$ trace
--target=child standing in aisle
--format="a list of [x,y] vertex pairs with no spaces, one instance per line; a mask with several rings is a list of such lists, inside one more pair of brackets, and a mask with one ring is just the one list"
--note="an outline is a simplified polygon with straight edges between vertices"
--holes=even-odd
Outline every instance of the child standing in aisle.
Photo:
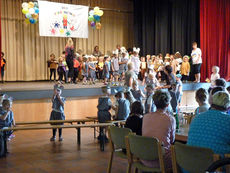
[[95,84],[96,72],[96,67],[94,61],[93,63],[93,58],[91,55],[89,58],[89,65],[88,63],[89,67],[90,79],[90,84]]
[[[61,97],[62,91],[64,88],[63,86],[59,84],[55,84],[54,87],[54,91],[52,99],[52,111],[50,116],[50,120],[65,120],[64,110],[65,98],[63,97]],[[53,135],[50,139],[50,141],[55,141],[56,139],[56,135],[57,129],[53,129]],[[59,141],[61,141],[63,140],[62,135],[62,128],[59,128]],[[53,123],[50,125],[63,125],[63,123]]]
[[[97,114],[98,118],[98,122],[101,123],[106,123],[106,122],[111,120],[111,116],[110,111],[112,104],[110,97],[109,97],[111,93],[111,88],[109,86],[105,86],[103,87],[102,88],[103,96],[99,97],[98,102],[98,107],[97,105],[98,110]],[[104,129],[100,128],[100,133],[98,137],[98,141],[99,140],[102,138],[102,130]],[[108,140],[106,136],[105,135],[105,139]]]

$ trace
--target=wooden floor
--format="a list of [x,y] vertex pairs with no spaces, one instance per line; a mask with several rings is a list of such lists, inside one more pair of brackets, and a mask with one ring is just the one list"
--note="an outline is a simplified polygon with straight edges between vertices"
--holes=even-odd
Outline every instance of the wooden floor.
[[[72,129],[63,129],[63,135],[64,141],[60,142],[50,142],[49,139],[51,136],[51,130],[31,131],[23,131],[15,132],[16,137],[8,144],[9,153],[6,158],[0,158],[0,172],[9,173],[105,173],[107,168],[110,153],[107,145],[104,152],[100,152],[99,145],[96,139],[93,138],[93,129],[82,129],[82,143],[79,148],[76,142],[76,130]],[[127,162],[124,160],[115,157],[113,164],[113,173],[122,173],[126,172]]]

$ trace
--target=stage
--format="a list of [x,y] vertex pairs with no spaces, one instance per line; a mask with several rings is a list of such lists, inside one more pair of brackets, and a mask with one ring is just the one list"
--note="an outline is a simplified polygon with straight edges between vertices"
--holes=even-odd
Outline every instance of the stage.
[[[7,82],[3,84],[0,84],[1,93],[5,93],[14,98],[14,100],[23,100],[38,99],[51,98],[53,93],[53,90],[54,82],[42,81],[35,81],[33,82]],[[102,94],[101,89],[102,85],[103,87],[105,85],[101,82],[98,82],[97,81],[95,85],[82,85],[82,81],[77,84],[64,84],[64,88],[63,95],[65,97],[85,97],[98,96]],[[190,83],[183,83],[183,91],[194,91],[202,87],[207,89],[210,87],[210,83],[194,83],[188,82]],[[114,90],[121,91],[123,88],[122,84],[121,86],[111,87],[112,89],[112,94],[114,94]],[[140,89],[144,89],[144,86],[140,85]],[[230,85],[229,81],[227,85]]]

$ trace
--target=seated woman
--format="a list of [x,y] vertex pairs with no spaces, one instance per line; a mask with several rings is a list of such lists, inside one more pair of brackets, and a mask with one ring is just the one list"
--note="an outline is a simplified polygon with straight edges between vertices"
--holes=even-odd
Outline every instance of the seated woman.
[[[164,159],[166,168],[171,168],[171,158],[170,147],[174,142],[175,138],[176,122],[174,118],[167,113],[167,109],[170,104],[171,97],[168,91],[166,90],[157,90],[153,96],[153,98],[154,102],[157,108],[157,111],[145,115],[143,119],[142,130],[142,135],[145,136],[150,137],[154,137],[161,141],[164,147],[165,151]],[[143,161],[143,164],[150,167],[159,167],[159,165],[158,161]]]
[[208,93],[206,89],[202,88],[201,88],[197,90],[196,93],[195,98],[199,106],[195,111],[195,115],[197,115],[203,112],[205,112],[209,110],[210,105],[208,103]]
[[126,128],[130,128],[132,131],[133,132],[137,134],[138,135],[142,135],[142,119],[144,111],[142,103],[140,101],[136,101],[132,104],[131,108],[131,112],[130,115],[126,121],[125,126]]
[[194,118],[190,126],[189,132],[188,135],[188,140],[187,144],[193,146],[203,147],[212,149],[216,154],[223,154],[230,153],[230,117],[226,112],[226,111],[230,105],[230,97],[228,93],[224,91],[219,91],[213,95],[212,100],[211,109],[206,112],[202,113]]

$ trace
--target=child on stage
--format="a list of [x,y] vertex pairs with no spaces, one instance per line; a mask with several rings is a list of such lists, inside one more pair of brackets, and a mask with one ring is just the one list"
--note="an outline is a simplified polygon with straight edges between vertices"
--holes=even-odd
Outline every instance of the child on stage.
[[76,84],[77,84],[77,79],[78,77],[80,64],[78,60],[77,61],[77,57],[74,57],[73,61],[74,65],[74,72],[73,83]]
[[65,58],[64,58],[61,56],[60,58],[59,56],[58,68],[57,72],[58,70],[59,80],[58,78],[59,82],[63,83],[62,82],[63,80],[63,76],[64,78],[66,74],[66,69]]
[[83,85],[86,85],[87,83],[88,78],[89,68],[88,64],[89,62],[88,57],[90,56],[86,55],[83,57],[83,60],[82,71],[83,81]]
[[48,66],[50,69],[50,81],[52,81],[52,77],[54,74],[54,81],[56,81],[56,75],[57,65],[58,63],[55,58],[55,55],[52,53],[50,56],[50,60],[48,62]]
[[215,81],[220,78],[219,71],[220,70],[218,66],[214,66],[212,67],[211,82],[211,88],[215,87],[216,86],[216,82]]
[[89,65],[88,63],[89,67],[90,79],[90,84],[95,84],[96,72],[96,66],[94,62],[93,63],[93,58],[91,55],[89,58]]
[[118,51],[116,50],[117,51],[113,51],[113,57],[111,61],[112,68],[113,74],[114,79],[116,79],[114,81],[114,83],[115,81],[114,86],[118,86],[119,71],[119,64]]
[[4,58],[4,54],[5,53],[1,52],[1,79],[3,84],[4,82],[4,75],[5,71],[6,59]]
[[[102,87],[103,96],[99,97],[98,102],[98,107],[97,105],[98,111],[98,113],[97,114],[99,123],[106,123],[106,122],[111,120],[111,116],[110,111],[112,104],[111,99],[109,97],[111,93],[111,88],[109,86],[106,86]],[[100,135],[98,136],[98,140],[100,140],[102,136],[102,130],[104,129],[100,128]],[[104,138],[107,139],[107,137]]]
[[[4,95],[3,98],[2,107],[0,107],[0,128],[8,127],[12,127],[15,126],[14,113],[13,115],[12,108],[12,98],[6,98],[9,96]],[[6,131],[6,137],[7,137],[9,141],[10,140],[14,137],[13,132],[14,131]]]
[[187,55],[183,57],[183,61],[181,67],[181,71],[182,79],[180,80],[187,82],[189,79],[190,67],[189,58]]
[[107,56],[105,56],[104,59],[103,73],[104,79],[104,84],[107,85],[108,84],[109,76],[110,78],[109,74],[110,75],[109,71],[110,73],[110,64],[108,60],[109,60],[109,57]]
[[[54,91],[52,99],[52,111],[50,116],[50,120],[65,120],[64,110],[65,98],[63,97],[61,97],[62,91],[65,88],[60,84],[55,84],[54,87]],[[50,139],[50,141],[55,141],[56,139],[56,135],[57,129],[53,129],[53,135]],[[63,140],[62,135],[62,128],[59,128],[59,141],[61,141]],[[63,123],[53,123],[50,125],[63,125]]]

